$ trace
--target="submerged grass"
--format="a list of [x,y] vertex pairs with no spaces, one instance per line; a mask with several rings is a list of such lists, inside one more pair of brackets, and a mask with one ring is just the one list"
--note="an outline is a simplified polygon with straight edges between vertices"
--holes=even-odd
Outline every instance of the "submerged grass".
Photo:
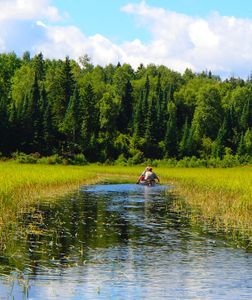
[[[198,168],[200,169],[180,168],[160,168],[154,169],[161,178],[162,183],[175,185],[176,189],[183,197],[184,201],[176,201],[178,209],[190,208],[192,222],[203,224],[209,224],[220,230],[227,232],[235,238],[247,238],[251,247],[252,243],[252,168],[210,169]],[[119,183],[134,182],[143,168],[142,166],[127,167],[117,166],[100,166],[96,165],[80,166],[36,165],[23,165],[12,162],[0,163],[0,248],[3,244],[7,230],[15,221],[18,214],[27,210],[32,203],[42,197],[50,198],[61,195],[78,188],[81,184],[104,183]]]
[[120,177],[112,175],[120,171],[116,169],[113,171],[107,167],[103,167],[95,165],[85,166],[73,166],[51,165],[46,165],[20,164],[13,162],[0,162],[0,234],[6,226],[10,226],[11,222],[16,219],[17,214],[24,212],[32,203],[42,197],[50,198],[61,195],[78,188],[81,184],[91,184],[93,183],[110,181],[117,182],[127,182],[132,181],[135,175],[131,174],[126,171],[122,172]]
[[176,186],[179,193],[186,198],[176,205],[190,208],[192,222],[200,224],[207,224],[222,232],[225,232],[235,240],[246,241],[246,247],[252,248],[252,168],[249,167],[245,168],[220,169],[161,169],[159,170],[162,175],[164,181],[169,182],[173,182]]

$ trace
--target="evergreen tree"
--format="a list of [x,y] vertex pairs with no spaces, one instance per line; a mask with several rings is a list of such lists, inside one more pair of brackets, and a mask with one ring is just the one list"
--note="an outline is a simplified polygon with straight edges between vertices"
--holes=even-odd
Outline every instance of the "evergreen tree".
[[55,133],[55,128],[54,130],[53,124],[52,111],[50,103],[48,103],[45,92],[45,90],[42,90],[41,96],[42,100],[42,116],[43,114],[42,123],[42,140],[44,145],[42,153],[44,153],[50,155],[57,146],[57,141]]
[[40,81],[44,80],[45,75],[44,64],[43,54],[41,53],[40,52],[37,56],[36,54],[32,60],[33,67],[35,71],[36,76],[38,81]]
[[95,103],[96,105],[95,94],[92,86],[89,82],[85,91],[82,101],[82,105],[81,112],[82,116],[81,133],[81,144],[82,150],[85,155],[89,160],[94,161],[97,159],[95,148],[96,146],[96,141],[98,126],[99,128],[98,121],[98,113],[96,110]]
[[26,151],[31,151],[31,152],[39,150],[38,148],[40,144],[40,131],[41,133],[40,126],[41,126],[40,121],[41,120],[40,115],[39,106],[40,96],[40,92],[38,84],[38,80],[36,75],[35,73],[34,80],[29,96],[27,100],[27,109],[25,113],[26,115],[26,119],[28,123],[26,124],[25,129],[27,133],[27,141],[25,141],[26,147]]
[[143,96],[140,103],[141,107],[140,109],[141,109],[142,120],[140,121],[142,122],[140,126],[143,128],[142,133],[144,135],[146,131],[146,126],[148,126],[147,122],[147,118],[146,117],[148,113],[152,110],[154,109],[149,107],[149,103],[150,85],[149,76],[147,75],[143,92],[142,96]]
[[163,93],[161,85],[161,75],[159,72],[158,76],[158,80],[156,90],[156,112],[157,112],[156,114],[158,129],[156,132],[157,136],[157,140],[160,141],[164,137],[165,123],[165,114],[163,97]]
[[134,120],[133,124],[134,130],[134,135],[137,137],[141,137],[144,135],[145,125],[145,116],[143,110],[142,111],[143,105],[143,101],[144,95],[143,91],[141,91],[141,95],[138,100],[134,116]]
[[7,101],[4,97],[3,95],[1,98],[1,90],[0,93],[0,152],[5,152],[6,150],[6,146],[8,143],[9,129],[8,118]]
[[26,64],[30,63],[31,60],[30,53],[29,51],[25,51],[23,54],[22,58],[22,62]]
[[154,158],[158,153],[157,152],[157,134],[156,134],[158,129],[157,120],[157,113],[155,107],[155,100],[153,97],[150,101],[146,118],[146,123],[144,139],[145,137],[145,146],[144,148],[146,157],[150,158]]
[[238,146],[237,153],[239,156],[242,156],[246,154],[246,147],[244,139],[244,135],[242,133],[240,139]]
[[[55,62],[49,69],[47,73],[46,83],[46,87],[48,94],[48,100],[51,105],[52,109],[53,119],[55,128],[58,128],[59,132],[62,132],[62,128],[65,116],[70,100],[74,87],[73,74],[72,76],[70,61],[67,56],[64,62],[60,61]],[[59,135],[58,138],[64,138]]]
[[9,113],[9,120],[8,118],[9,126],[9,132],[8,141],[6,149],[9,153],[14,152],[18,150],[18,146],[20,145],[20,138],[21,136],[20,131],[20,127],[18,122],[17,111],[14,101],[10,104]]
[[171,101],[168,105],[168,118],[166,132],[164,141],[165,149],[165,156],[168,157],[176,157],[177,155],[177,134],[176,115],[176,107],[174,103],[172,102]]
[[122,96],[120,105],[118,119],[117,123],[117,127],[119,131],[124,133],[128,132],[132,125],[131,123],[132,119],[133,109],[133,101],[132,90],[133,92],[132,86],[129,80],[128,80],[126,85],[125,87],[125,91]]
[[78,142],[79,141],[80,131],[80,117],[79,113],[80,109],[80,98],[78,88],[76,84],[73,95],[70,98],[70,99],[66,113],[63,124],[62,131],[66,134],[68,142],[74,143],[74,144]]
[[218,134],[216,140],[213,142],[212,147],[212,152],[211,156],[215,158],[222,158],[224,154],[225,150],[224,144],[226,133],[226,128],[225,121],[224,121],[218,132]]
[[185,156],[189,156],[190,154],[190,149],[188,149],[188,141],[190,134],[190,128],[188,124],[188,120],[186,117],[186,120],[182,130],[182,136],[179,145],[178,149],[179,157],[182,158]]
[[223,138],[224,145],[230,148],[234,151],[235,148],[234,133],[237,127],[236,117],[234,107],[232,104],[230,107],[228,107],[226,112],[224,116],[224,121],[225,135],[224,140]]
[[252,125],[252,117],[251,110],[250,97],[246,102],[243,107],[242,112],[240,119],[240,125],[242,130],[245,131],[246,131],[246,129]]
[[245,133],[244,138],[244,142],[246,151],[246,155],[247,153],[251,158],[252,156],[252,129],[250,129],[248,128]]
[[109,65],[105,67],[99,66],[94,67],[86,55],[80,59],[81,66],[67,57],[64,61],[44,59],[42,53],[37,54],[32,59],[27,51],[20,60],[14,53],[0,55],[0,152],[9,154],[13,151],[33,152],[37,151],[43,154],[61,153],[67,149],[73,152],[82,151],[90,161],[112,159],[117,158],[120,153],[126,157],[133,156],[137,153],[150,158],[161,158],[159,147],[163,149],[163,156],[183,158],[185,156],[199,155],[207,159],[212,146],[212,156],[222,158],[227,148],[235,154],[251,156],[252,104],[252,89],[251,80],[246,81],[234,78],[223,81],[209,72],[195,74],[188,70],[182,75],[165,67],[151,64],[146,67],[140,65],[136,73],[129,64]]

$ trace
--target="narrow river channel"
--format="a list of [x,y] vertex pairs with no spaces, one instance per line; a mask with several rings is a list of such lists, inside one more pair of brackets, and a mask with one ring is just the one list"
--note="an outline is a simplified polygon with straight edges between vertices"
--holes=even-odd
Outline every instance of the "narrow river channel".
[[78,192],[63,198],[38,204],[32,213],[23,215],[19,225],[11,235],[11,239],[0,257],[0,299],[118,299],[122,300],[131,299],[251,299],[252,291],[252,254],[228,246],[223,239],[211,236],[203,236],[193,229],[187,216],[173,210],[173,203],[178,198],[168,191],[170,187],[158,185],[154,187],[126,184],[104,185],[85,186]]

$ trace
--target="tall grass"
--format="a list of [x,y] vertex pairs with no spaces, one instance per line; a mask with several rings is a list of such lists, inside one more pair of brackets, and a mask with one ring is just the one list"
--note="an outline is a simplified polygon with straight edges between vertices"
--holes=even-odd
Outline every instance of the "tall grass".
[[159,172],[165,182],[174,183],[179,193],[185,197],[184,205],[190,208],[192,215],[192,221],[205,224],[209,224],[218,230],[226,232],[235,239],[244,239],[248,240],[247,244],[252,247],[252,168],[241,168],[221,169],[182,169],[178,168],[168,169],[160,169]]
[[[252,167],[220,168],[213,169],[205,168],[171,168],[159,167],[154,169],[161,178],[161,183],[174,185],[176,193],[179,193],[182,197],[176,203],[178,209],[185,209],[190,210],[191,221],[195,224],[205,225],[213,227],[218,231],[226,233],[237,242],[241,242],[246,240],[246,245],[252,249]],[[107,167],[107,173],[123,174],[127,173],[133,176],[142,169],[138,167],[126,167],[122,168],[114,167]]]
[[[176,191],[184,196],[183,204],[190,208],[192,215],[192,221],[210,224],[220,229],[233,234],[245,237],[252,241],[252,168],[211,169],[197,168],[155,168],[156,173],[160,176],[162,184],[172,184],[176,187]],[[42,197],[51,197],[60,195],[77,188],[81,185],[100,182],[135,182],[139,174],[144,167],[140,166],[127,167],[117,166],[100,166],[96,165],[80,166],[36,165],[25,165],[12,162],[0,163],[0,229],[1,239],[3,236],[3,229],[11,225],[15,220],[19,213],[26,210],[33,202]],[[178,206],[182,206],[182,202],[177,201]]]

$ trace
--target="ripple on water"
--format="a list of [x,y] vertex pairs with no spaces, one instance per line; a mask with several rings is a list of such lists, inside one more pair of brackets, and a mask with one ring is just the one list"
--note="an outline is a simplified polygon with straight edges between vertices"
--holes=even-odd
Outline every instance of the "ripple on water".
[[224,299],[250,299],[252,284],[252,258],[250,254],[238,249],[227,248],[223,240],[200,235],[191,225],[188,217],[173,210],[173,203],[177,198],[165,191],[171,187],[159,185],[152,187],[129,184],[83,186],[79,192],[52,202],[39,203],[34,213],[24,215],[20,220],[20,229],[12,233],[12,239],[6,250],[0,258],[1,273],[6,274],[0,278],[0,299],[8,297],[18,299],[27,292],[27,281],[29,286],[28,293],[30,299]]

